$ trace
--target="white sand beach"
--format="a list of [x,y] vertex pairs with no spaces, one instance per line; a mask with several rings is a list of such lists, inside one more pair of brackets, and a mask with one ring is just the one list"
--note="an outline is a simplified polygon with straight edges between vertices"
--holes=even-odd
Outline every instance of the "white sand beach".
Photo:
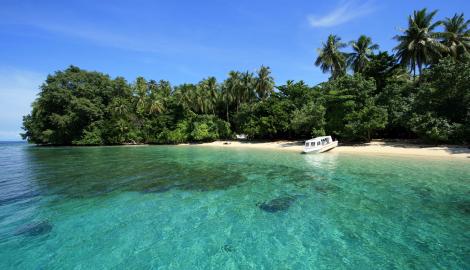
[[[413,144],[405,142],[396,142],[376,140],[369,143],[350,145],[340,145],[329,152],[332,153],[351,153],[364,154],[387,155],[403,155],[427,157],[458,158],[465,158],[470,159],[470,148],[462,146],[441,145],[437,146]],[[216,141],[214,142],[197,144],[201,146],[232,148],[246,148],[269,149],[275,149],[280,150],[301,152],[303,148],[303,141],[286,141],[264,142],[236,141]]]

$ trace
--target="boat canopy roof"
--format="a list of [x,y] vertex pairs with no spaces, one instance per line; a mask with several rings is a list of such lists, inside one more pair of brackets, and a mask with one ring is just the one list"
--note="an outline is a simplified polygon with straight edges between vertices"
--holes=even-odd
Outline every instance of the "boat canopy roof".
[[322,137],[317,137],[306,141],[306,143],[311,142],[317,141],[325,139],[329,139],[331,142],[332,140],[331,136],[320,136]]

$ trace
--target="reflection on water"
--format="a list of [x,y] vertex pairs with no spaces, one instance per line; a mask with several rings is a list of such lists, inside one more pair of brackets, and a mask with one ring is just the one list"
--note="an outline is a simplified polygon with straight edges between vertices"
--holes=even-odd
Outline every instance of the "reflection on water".
[[213,268],[362,269],[380,268],[403,269],[470,269],[468,257],[470,238],[467,232],[470,225],[470,169],[466,160],[409,160],[402,158],[357,156],[331,153],[316,155],[302,155],[288,152],[253,150],[223,149],[187,146],[48,148],[34,147],[23,144],[0,144],[0,269],[73,268],[79,266],[83,268],[131,268],[208,269]]
[[338,158],[338,154],[336,153],[326,152],[328,153],[320,154],[308,154],[302,155],[302,156],[305,161],[311,168],[315,170],[315,169],[327,172],[332,172],[337,168]]

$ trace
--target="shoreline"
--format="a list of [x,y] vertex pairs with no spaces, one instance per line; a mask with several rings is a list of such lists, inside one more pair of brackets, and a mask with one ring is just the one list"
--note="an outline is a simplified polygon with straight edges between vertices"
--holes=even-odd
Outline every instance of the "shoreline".
[[[339,153],[358,154],[371,155],[394,156],[425,158],[445,158],[465,160],[470,161],[470,147],[459,145],[434,145],[418,144],[397,140],[390,141],[384,140],[373,140],[369,143],[347,144],[339,144],[339,146],[327,152],[330,153]],[[201,143],[161,144],[131,143],[126,144],[110,145],[33,145],[39,147],[124,147],[140,147],[160,145],[175,146],[196,146],[241,149],[258,149],[284,151],[302,153],[304,141],[300,140],[261,141],[242,141],[232,140],[222,141],[218,141]]]
[[[329,153],[346,153],[357,154],[380,155],[398,155],[403,156],[426,157],[455,158],[462,159],[470,159],[470,147],[449,145],[435,146],[430,145],[414,144],[406,142],[374,140],[368,143],[348,145],[341,145],[329,151]],[[218,141],[196,144],[177,144],[180,145],[192,146],[192,145],[208,147],[233,148],[269,149],[274,150],[297,152],[301,153],[303,148],[303,141],[285,141],[264,142],[236,141],[231,140],[229,141]]]

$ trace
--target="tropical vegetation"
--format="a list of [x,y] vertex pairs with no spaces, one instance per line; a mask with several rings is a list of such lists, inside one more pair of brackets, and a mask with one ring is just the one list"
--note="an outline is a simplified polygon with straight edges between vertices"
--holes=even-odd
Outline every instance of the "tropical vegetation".
[[73,66],[48,76],[29,114],[23,120],[24,130],[23,137],[31,143],[57,145],[90,145],[140,143],[171,144],[187,142],[200,142],[233,138],[234,134],[241,133],[247,134],[250,139],[300,139],[329,134],[343,141],[368,141],[374,138],[412,138],[434,143],[470,144],[470,23],[461,13],[438,22],[435,18],[438,12],[421,9],[409,16],[407,28],[395,37],[397,44],[392,52],[381,51],[371,38],[363,35],[348,44],[335,35],[330,35],[322,45],[314,62],[323,72],[331,74],[330,80],[311,87],[302,81],[288,81],[284,84],[275,85],[270,68],[262,65],[255,73],[248,71],[230,71],[226,79],[220,82],[214,77],[208,77],[197,83],[187,83],[173,86],[166,80],[154,81],[139,77],[130,83],[121,77],[114,78],[99,72],[83,70]]

